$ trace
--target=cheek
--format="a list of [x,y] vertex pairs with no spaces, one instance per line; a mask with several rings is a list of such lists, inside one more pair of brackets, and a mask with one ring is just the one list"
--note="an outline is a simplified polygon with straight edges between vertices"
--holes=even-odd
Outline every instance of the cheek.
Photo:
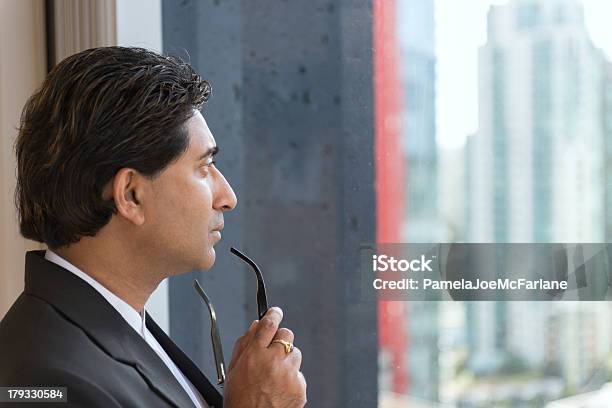
[[149,212],[152,223],[159,225],[161,227],[172,229],[173,226],[179,226],[183,229],[185,225],[184,218],[188,218],[192,210],[190,208],[195,200],[191,196],[190,189],[184,181],[175,179],[171,182],[166,183],[162,186],[158,186],[155,192],[152,207]]
[[[207,226],[212,215],[212,197],[209,185],[205,181],[199,180],[191,183],[187,183],[179,194],[173,195],[173,200],[176,216],[182,219],[187,225],[189,227],[200,229],[202,225]],[[180,210],[180,214],[176,213]]]
[[158,189],[155,193],[153,208],[151,212],[155,223],[159,222],[167,228],[171,230],[175,230],[179,227],[179,231],[174,231],[175,234],[182,235],[189,231],[197,230],[201,233],[202,229],[207,227],[213,212],[212,205],[212,192],[209,183],[207,179],[199,178],[197,174],[176,177],[166,183],[163,187]]

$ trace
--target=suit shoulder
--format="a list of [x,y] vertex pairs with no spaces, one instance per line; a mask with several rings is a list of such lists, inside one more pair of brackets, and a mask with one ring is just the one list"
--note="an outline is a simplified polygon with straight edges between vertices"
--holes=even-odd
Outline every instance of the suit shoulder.
[[39,343],[48,343],[48,339],[55,337],[62,337],[64,341],[77,341],[81,339],[79,333],[84,334],[80,328],[71,322],[55,308],[44,300],[32,295],[22,293],[14,303],[0,323],[0,346],[7,347],[14,350],[14,346],[18,343],[33,342],[34,344]]
[[5,383],[10,379],[17,382],[21,377],[26,381],[30,373],[60,371],[72,366],[76,373],[83,362],[91,359],[103,353],[84,332],[81,328],[70,321],[51,305],[38,297],[22,293],[7,313],[0,323],[0,361],[4,361],[0,368],[0,382]]

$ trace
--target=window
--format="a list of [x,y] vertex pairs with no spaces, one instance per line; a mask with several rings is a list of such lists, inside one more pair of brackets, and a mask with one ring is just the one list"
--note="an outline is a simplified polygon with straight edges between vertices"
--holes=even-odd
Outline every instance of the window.
[[[612,309],[609,302],[364,301],[361,297],[359,245],[375,242],[542,242],[606,242],[612,238],[610,185],[612,71],[608,57],[593,45],[591,20],[582,18],[582,9],[563,2],[508,0],[461,2],[442,0],[374,0],[370,3],[315,1],[302,2],[163,2],[163,45],[166,52],[186,54],[212,85],[213,95],[202,112],[223,151],[218,164],[238,194],[238,210],[226,216],[225,239],[218,247],[216,264],[211,271],[172,278],[170,285],[171,334],[209,376],[214,377],[206,314],[192,294],[191,281],[197,275],[216,305],[226,356],[255,315],[253,277],[226,253],[230,245],[238,246],[261,265],[269,291],[269,302],[285,308],[284,324],[296,333],[296,344],[303,350],[310,405],[342,407],[455,406],[460,408],[546,406],[570,396],[608,393],[605,383],[611,382]],[[567,24],[545,25],[561,16]]]

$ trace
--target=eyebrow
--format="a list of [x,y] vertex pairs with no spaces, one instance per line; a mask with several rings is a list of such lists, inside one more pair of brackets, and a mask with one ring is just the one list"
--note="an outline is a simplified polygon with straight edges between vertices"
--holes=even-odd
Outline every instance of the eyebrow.
[[200,161],[209,157],[211,157],[215,155],[219,152],[219,147],[217,146],[213,146],[215,147],[210,148],[202,155],[196,160],[199,161]]

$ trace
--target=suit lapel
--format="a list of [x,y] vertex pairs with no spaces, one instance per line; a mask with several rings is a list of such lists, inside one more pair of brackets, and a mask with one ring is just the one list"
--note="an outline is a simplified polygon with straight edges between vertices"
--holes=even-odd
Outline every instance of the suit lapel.
[[129,325],[123,318],[106,300],[99,292],[77,276],[54,263],[44,259],[44,250],[26,252],[25,293],[42,298],[62,312],[65,317],[80,327],[95,341],[97,345],[116,360],[135,368],[147,383],[151,389],[170,404],[178,408],[193,407],[192,401],[168,368],[150,346]]
[[223,398],[217,389],[210,382],[193,362],[166,334],[154,321],[147,312],[146,319],[146,323],[147,327],[163,348],[172,360],[183,373],[199,391],[211,408],[218,408],[223,406]]

